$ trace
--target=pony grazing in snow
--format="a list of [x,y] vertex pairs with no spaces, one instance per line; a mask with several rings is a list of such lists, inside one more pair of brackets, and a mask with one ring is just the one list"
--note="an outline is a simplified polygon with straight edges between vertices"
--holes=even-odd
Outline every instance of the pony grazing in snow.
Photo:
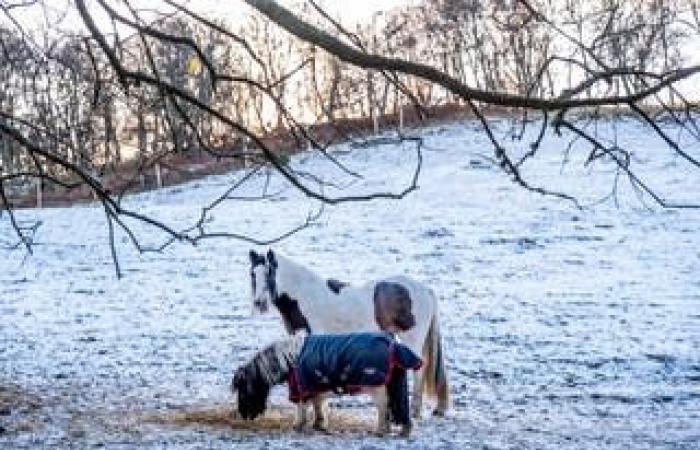
[[407,370],[417,370],[423,362],[407,347],[397,342],[389,333],[349,333],[349,334],[297,336],[271,344],[255,355],[252,360],[237,369],[232,380],[231,389],[237,396],[238,411],[243,418],[253,420],[265,411],[270,390],[275,385],[287,382],[289,386],[289,399],[298,404],[295,429],[301,432],[306,422],[306,403],[310,401],[315,405],[314,429],[325,430],[323,409],[320,403],[327,393],[350,394],[365,392],[371,394],[377,408],[378,418],[376,432],[381,435],[390,431],[390,420],[401,427],[401,435],[408,436],[411,430],[408,396]]
[[422,395],[424,390],[437,397],[436,415],[444,415],[449,403],[449,392],[440,335],[436,297],[430,289],[411,278],[400,276],[371,281],[359,286],[352,286],[336,280],[326,280],[307,268],[270,250],[264,255],[251,250],[249,254],[253,312],[265,313],[275,307],[281,316],[288,334],[293,335],[299,331],[310,333],[341,333],[371,331],[381,331],[398,334],[404,344],[424,361],[424,367],[416,373],[413,386],[411,411],[414,418],[420,417],[422,406]]

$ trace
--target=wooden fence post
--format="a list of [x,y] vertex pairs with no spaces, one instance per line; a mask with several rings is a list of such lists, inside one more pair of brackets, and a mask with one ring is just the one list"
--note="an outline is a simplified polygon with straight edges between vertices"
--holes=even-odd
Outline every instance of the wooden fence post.
[[36,207],[40,209],[44,208],[43,207],[43,197],[42,186],[42,182],[41,178],[37,178],[35,182],[36,186]]
[[162,180],[161,167],[159,163],[156,163],[155,168],[155,172],[157,188],[162,188]]
[[374,134],[378,134],[379,132],[379,118],[378,116],[379,112],[379,108],[374,105],[373,107],[374,111],[373,118]]
[[244,139],[243,150],[243,164],[244,168],[248,168],[250,165],[249,156],[249,138],[247,135]]

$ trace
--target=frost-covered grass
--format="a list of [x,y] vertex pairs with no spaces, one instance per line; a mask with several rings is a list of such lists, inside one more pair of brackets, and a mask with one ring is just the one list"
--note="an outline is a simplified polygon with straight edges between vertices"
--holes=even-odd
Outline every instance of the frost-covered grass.
[[[370,402],[360,398],[334,401],[330,436],[290,432],[293,411],[282,388],[274,392],[272,411],[262,420],[245,424],[231,418],[229,384],[232,369],[263,344],[284,333],[277,317],[249,317],[247,243],[231,240],[205,241],[196,247],[176,244],[160,254],[138,255],[120,234],[119,254],[125,278],[116,280],[107,241],[107,228],[101,210],[91,206],[19,212],[20,220],[42,219],[33,256],[4,250],[0,263],[0,447],[5,448],[396,448],[699,448],[700,421],[700,211],[646,210],[626,186],[620,186],[620,208],[609,202],[578,211],[570,203],[529,193],[514,185],[484,157],[492,151],[485,137],[470,125],[454,124],[421,131],[426,143],[420,189],[402,201],[380,201],[327,208],[319,222],[274,247],[324,274],[353,282],[403,272],[429,283],[438,294],[454,407],[445,419],[424,417],[409,440],[369,436],[374,420]],[[302,154],[293,159],[297,168],[353,184],[342,193],[397,188],[410,179],[414,154],[410,144],[335,149],[342,162],[367,175],[356,182],[320,158]],[[229,201],[215,210],[209,228],[271,237],[301,222],[315,205],[274,177],[270,190],[279,194],[267,202]],[[680,201],[700,198],[700,176],[668,152],[663,143],[634,122],[617,122],[618,138],[632,147],[639,172],[667,198]],[[586,148],[574,145],[569,166],[560,165],[564,140],[546,139],[539,161],[526,166],[525,176],[574,194],[586,205],[610,190],[613,175],[609,163],[582,169]],[[129,198],[130,205],[182,229],[197,219],[200,208],[242,175],[233,173]],[[165,237],[135,224],[145,242],[159,243]],[[262,174],[243,190],[256,194],[265,181]],[[12,235],[5,215],[0,224],[5,241]]]

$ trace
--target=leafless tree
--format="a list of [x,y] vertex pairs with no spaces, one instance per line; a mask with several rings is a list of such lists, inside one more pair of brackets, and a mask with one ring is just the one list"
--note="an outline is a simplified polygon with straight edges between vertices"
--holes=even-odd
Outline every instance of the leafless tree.
[[[227,236],[263,244],[282,238],[290,233],[267,240],[230,233],[211,232],[206,225],[212,211],[262,167],[274,169],[294,187],[322,204],[402,198],[415,189],[421,166],[421,139],[397,135],[417,148],[412,180],[400,191],[329,196],[324,188],[334,182],[290,168],[285,154],[295,147],[316,150],[351,176],[359,176],[334,159],[326,148],[340,136],[348,137],[348,123],[383,120],[410,105],[422,118],[434,107],[451,103],[470,111],[492,143],[495,161],[514,182],[527,189],[578,203],[569,193],[553,191],[523,176],[522,166],[537,160],[540,143],[547,133],[561,134],[590,145],[589,164],[604,158],[614,162],[621,176],[665,208],[699,207],[667,199],[636,173],[630,162],[630,151],[608,143],[596,134],[595,122],[616,113],[635,117],[651,128],[677,156],[697,170],[699,157],[681,146],[673,129],[700,139],[696,104],[686,98],[676,85],[699,75],[700,67],[684,65],[682,46],[699,35],[697,0],[559,0],[426,0],[417,6],[375,16],[370,22],[349,29],[312,0],[290,9],[270,0],[244,0],[253,13],[234,24],[209,18],[184,1],[74,0],[83,31],[70,33],[44,32],[41,44],[18,15],[20,9],[41,4],[39,0],[17,4],[0,1],[5,20],[0,25],[0,82],[4,88],[0,94],[0,201],[22,244],[31,250],[32,229],[14,220],[15,195],[39,179],[38,193],[48,184],[68,191],[87,191],[104,207],[114,256],[116,228],[120,228],[140,251],[157,251],[176,241],[190,242]],[[250,170],[247,175],[202,210],[199,221],[182,230],[125,207],[122,195],[147,183],[146,176],[174,155],[190,155],[194,152]],[[491,127],[485,116],[496,112],[517,118],[522,127],[540,127],[526,154],[513,153]],[[165,233],[163,246],[145,248],[127,223],[135,218]],[[302,229],[316,216],[311,212]]]

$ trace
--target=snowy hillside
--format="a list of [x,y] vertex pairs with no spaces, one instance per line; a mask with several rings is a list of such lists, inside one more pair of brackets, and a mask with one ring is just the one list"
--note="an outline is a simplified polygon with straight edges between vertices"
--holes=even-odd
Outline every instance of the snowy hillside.
[[[273,410],[265,419],[245,425],[232,421],[229,385],[232,370],[263,344],[284,333],[278,317],[250,317],[247,243],[234,240],[208,240],[195,247],[177,244],[158,254],[138,255],[120,234],[118,251],[125,278],[116,280],[103,212],[94,206],[19,211],[20,220],[41,219],[34,255],[2,249],[0,265],[0,448],[333,448],[516,448],[521,449],[700,448],[700,211],[647,210],[625,183],[620,186],[620,209],[611,201],[577,210],[571,203],[527,192],[511,183],[486,157],[492,150],[485,136],[468,125],[457,124],[424,129],[424,165],[418,190],[402,201],[379,201],[327,207],[319,221],[274,248],[326,275],[353,282],[404,272],[428,283],[438,293],[454,408],[444,420],[425,416],[410,439],[371,437],[374,413],[365,398],[335,400],[330,419],[331,435],[290,432],[293,410],[282,387],[273,394]],[[399,189],[410,180],[415,157],[412,144],[333,149],[340,161],[367,176],[355,181],[320,157],[301,154],[292,161],[295,166],[350,187],[330,195]],[[274,176],[269,190],[277,195],[265,202],[228,201],[215,210],[209,229],[273,237],[299,224],[317,206]],[[664,144],[635,122],[611,124],[632,150],[640,174],[670,201],[699,200],[700,176],[670,155]],[[523,172],[530,180],[577,195],[587,206],[610,191],[614,175],[610,163],[582,168],[587,148],[574,145],[565,167],[560,159],[566,141],[545,140],[541,159]],[[200,209],[243,175],[231,173],[129,198],[129,205],[181,229],[198,219]],[[166,237],[135,224],[143,240],[158,245]],[[266,180],[262,172],[237,195],[258,193]],[[12,237],[6,214],[0,220],[3,243]]]

